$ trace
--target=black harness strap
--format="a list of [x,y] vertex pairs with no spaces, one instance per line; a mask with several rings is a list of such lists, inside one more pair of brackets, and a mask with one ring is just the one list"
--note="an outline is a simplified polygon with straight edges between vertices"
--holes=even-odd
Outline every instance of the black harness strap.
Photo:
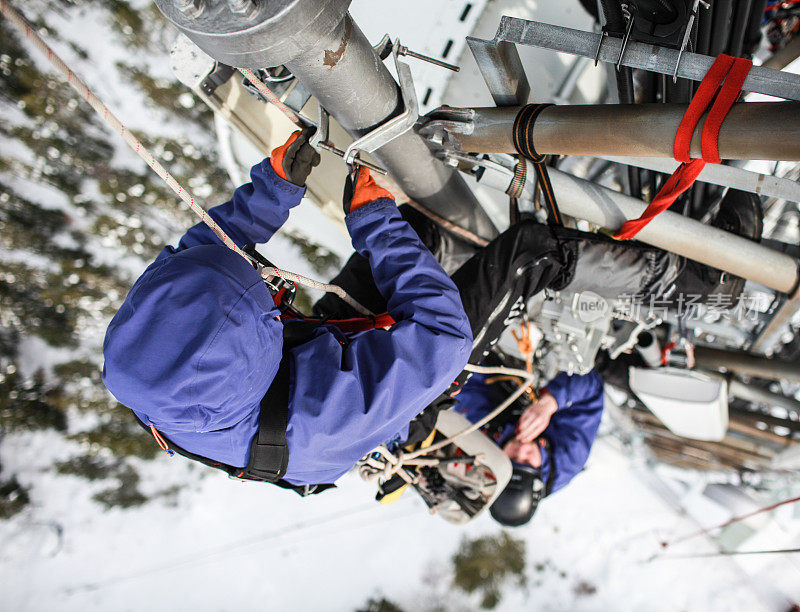
[[288,419],[289,387],[289,358],[287,353],[282,359],[278,370],[267,392],[261,401],[259,428],[251,443],[249,463],[237,477],[253,480],[274,483],[285,473],[288,463],[289,454],[286,439],[286,431]]
[[[251,443],[249,464],[244,467],[237,467],[226,464],[195,454],[180,447],[159,432],[168,447],[168,452],[174,452],[189,459],[226,472],[230,478],[270,483],[286,489],[290,489],[303,496],[319,493],[336,485],[332,484],[304,485],[294,485],[282,479],[287,469],[289,454],[286,438],[288,415],[290,378],[290,349],[309,340],[317,329],[324,321],[303,322],[289,322],[284,325],[284,343],[283,354],[278,371],[260,404],[259,428]],[[139,420],[134,413],[136,420],[148,433],[152,433],[150,426]]]

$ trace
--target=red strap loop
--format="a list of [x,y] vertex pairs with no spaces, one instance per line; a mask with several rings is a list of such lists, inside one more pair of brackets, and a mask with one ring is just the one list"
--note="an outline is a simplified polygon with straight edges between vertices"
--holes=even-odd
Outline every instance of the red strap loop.
[[702,158],[709,163],[720,163],[718,147],[718,140],[720,129],[725,118],[740,94],[742,86],[752,66],[752,61],[742,58],[736,58],[709,114],[703,127],[701,146],[702,150]]
[[327,324],[333,325],[338,328],[344,333],[356,333],[373,329],[385,329],[397,323],[389,313],[383,313],[370,317],[363,317],[347,319],[332,319],[324,320],[308,317],[298,317],[287,311],[280,316],[281,320],[315,321]]
[[[669,208],[678,197],[692,186],[707,163],[719,163],[718,139],[721,126],[732,106],[738,98],[745,79],[752,65],[751,60],[723,55],[718,56],[699,86],[677,129],[674,144],[674,158],[682,163],[664,184],[638,219],[626,221],[614,237],[620,241],[633,238],[660,213]],[[690,158],[690,150],[692,137],[697,126],[713,99],[713,104],[703,127],[701,139],[702,158]]]

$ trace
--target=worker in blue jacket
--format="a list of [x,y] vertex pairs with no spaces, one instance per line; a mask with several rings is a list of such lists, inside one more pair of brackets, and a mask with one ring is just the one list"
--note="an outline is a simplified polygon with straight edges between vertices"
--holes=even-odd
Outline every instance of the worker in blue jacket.
[[[247,466],[252,440],[259,425],[260,403],[277,372],[282,358],[283,328],[277,308],[260,275],[243,258],[226,248],[206,225],[199,222],[182,237],[176,248],[167,246],[139,278],[108,327],[105,340],[103,380],[110,391],[159,437],[197,455],[231,466]],[[390,330],[375,329],[345,338],[335,326],[321,325],[309,340],[290,350],[291,372],[286,443],[290,454],[283,480],[294,485],[332,484],[371,449],[407,430],[409,422],[441,393],[464,368],[472,347],[472,334],[456,287],[399,213],[392,197],[363,170],[345,201],[346,222],[355,250],[369,260],[376,284],[387,300],[387,309],[396,322]],[[252,182],[237,189],[232,200],[208,212],[240,247],[268,241],[287,219],[290,209],[298,205],[305,192],[304,182],[319,158],[299,132],[251,171]]]
[[[532,221],[519,222],[468,259],[449,278],[432,253],[442,258],[453,238],[427,226],[406,209],[402,215],[389,192],[376,185],[364,167],[347,178],[343,200],[344,218],[356,252],[334,281],[375,313],[388,312],[396,323],[389,328],[347,333],[324,320],[354,315],[340,298],[327,293],[314,308],[325,319],[300,341],[291,341],[288,332],[299,325],[279,320],[279,309],[256,269],[224,245],[203,222],[191,228],[175,247],[167,246],[138,279],[108,327],[104,343],[103,381],[114,396],[131,410],[165,450],[178,452],[227,471],[232,476],[265,480],[303,492],[334,482],[370,450],[386,441],[411,437],[410,423],[449,388],[454,394],[467,379],[462,371],[467,362],[480,363],[516,311],[536,292],[598,280],[580,261],[605,261],[623,254],[628,275],[615,285],[613,273],[599,280],[601,287],[646,295],[666,286],[673,275],[668,255],[652,250],[648,259],[622,245],[569,230],[563,232]],[[238,188],[229,202],[211,209],[208,213],[241,248],[269,241],[304,195],[306,178],[320,159],[303,133],[298,132],[251,171],[251,182]],[[277,426],[272,415],[284,415]]]
[[[490,508],[491,515],[504,526],[518,526],[527,523],[533,515],[541,499],[565,486],[584,468],[601,421],[604,395],[602,379],[594,370],[585,375],[569,375],[563,372],[554,377],[538,394],[538,398],[517,412],[512,407],[485,426],[482,430],[495,441],[512,461],[514,466],[511,482]],[[506,394],[506,390],[489,384],[485,375],[475,374],[458,396],[459,402],[455,409],[472,422],[477,422],[492,410]]]

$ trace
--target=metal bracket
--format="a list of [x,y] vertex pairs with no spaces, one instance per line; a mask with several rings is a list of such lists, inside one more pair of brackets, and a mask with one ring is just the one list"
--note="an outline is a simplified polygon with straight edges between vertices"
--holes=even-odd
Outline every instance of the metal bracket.
[[328,143],[329,137],[329,113],[324,108],[318,100],[318,117],[317,128],[308,143],[318,152],[324,149],[323,144]]
[[393,55],[398,77],[404,108],[402,113],[386,122],[350,144],[344,155],[344,162],[351,166],[359,152],[372,153],[403,134],[412,128],[419,117],[417,99],[410,67],[406,63],[399,60],[399,54],[400,46],[398,39],[393,44]]
[[214,70],[204,78],[200,84],[200,89],[208,96],[212,95],[217,88],[229,80],[234,73],[236,72],[234,68],[222,63],[218,62],[215,65]]
[[[318,152],[325,150],[343,158],[346,153],[329,142],[329,131],[330,115],[318,101],[318,117],[317,128],[308,143]],[[362,165],[379,174],[386,175],[387,171],[383,168],[367,161],[363,161],[357,158],[353,160],[354,164]]]
[[[602,40],[602,35],[549,24],[504,16],[492,41],[481,41],[495,46],[503,42],[527,45],[582,56],[601,61],[672,76],[677,65],[677,78],[701,81],[713,63],[715,58],[687,51],[682,51],[629,40],[620,60],[623,40],[615,37],[608,37]],[[761,66],[753,66],[743,85],[744,90],[792,100],[800,100],[800,75]]]

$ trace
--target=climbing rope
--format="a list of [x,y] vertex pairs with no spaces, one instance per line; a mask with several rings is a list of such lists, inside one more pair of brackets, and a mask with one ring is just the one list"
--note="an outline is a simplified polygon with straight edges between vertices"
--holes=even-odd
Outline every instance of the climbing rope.
[[701,529],[695,532],[682,536],[671,541],[662,541],[660,546],[664,549],[677,543],[681,542],[703,535],[709,534],[713,531],[719,530],[761,513],[771,511],[782,506],[800,501],[800,496],[789,499],[766,506],[742,515],[736,516],[721,524]]
[[301,275],[270,266],[263,266],[240,248],[199,204],[192,194],[181,186],[175,179],[150,152],[67,65],[40,36],[29,22],[6,0],[0,0],[0,13],[46,57],[80,96],[88,102],[101,118],[109,124],[124,140],[128,145],[189,207],[214,233],[224,245],[254,265],[264,279],[276,276],[292,282],[323,291],[334,293],[361,314],[372,316],[371,312],[356,301],[339,286],[320,282]]
[[393,453],[387,449],[385,445],[378,446],[370,455],[379,454],[380,458],[368,456],[364,461],[374,468],[382,471],[380,475],[387,481],[393,474],[399,474],[406,482],[413,483],[415,479],[405,470],[406,466],[420,465],[419,458],[430,453],[437,451],[453,443],[458,439],[473,432],[478,430],[495,418],[510,406],[533,385],[535,376],[527,371],[503,366],[480,366],[468,364],[463,368],[469,372],[494,375],[509,375],[523,380],[520,386],[505,400],[489,413],[482,418],[463,430],[434,444],[406,453],[402,451]]
[[300,119],[299,115],[280,100],[277,95],[268,88],[251,70],[244,68],[237,68],[238,71],[253,84],[260,93],[266,97],[268,101],[278,108],[287,118],[302,129],[306,124]]

